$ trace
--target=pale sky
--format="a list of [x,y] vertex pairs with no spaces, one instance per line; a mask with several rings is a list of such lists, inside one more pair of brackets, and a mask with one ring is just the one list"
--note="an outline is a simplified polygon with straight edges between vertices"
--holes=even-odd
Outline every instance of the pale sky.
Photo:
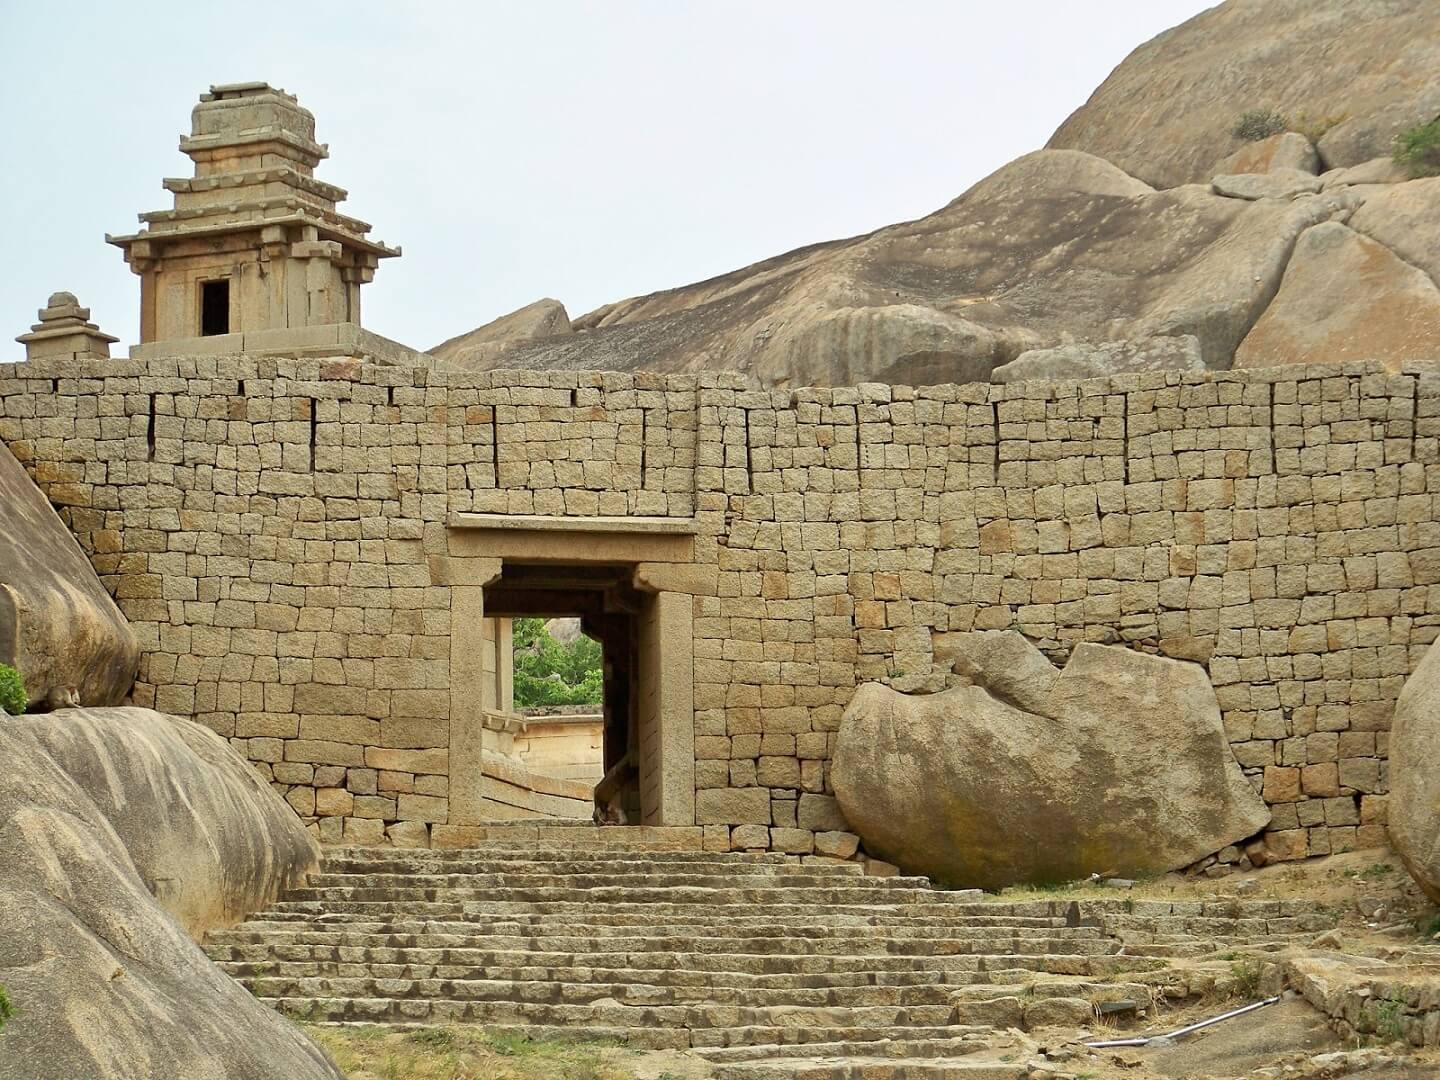
[[136,213],[171,206],[161,178],[191,174],[176,145],[199,94],[211,84],[263,79],[294,94],[317,116],[317,136],[332,152],[316,174],[352,193],[341,209],[373,224],[372,236],[404,249],[404,257],[385,261],[362,296],[367,327],[422,350],[545,295],[562,300],[573,318],[608,301],[697,281],[809,243],[851,235],[930,213],[1012,158],[1037,147],[1133,47],[1212,5],[1202,0],[650,0],[485,2],[187,3],[0,0],[0,129],[5,135],[1,170],[0,361],[24,355],[10,339],[27,330],[50,291],[72,290],[123,349],[138,336],[138,280],[102,236],[136,231]]

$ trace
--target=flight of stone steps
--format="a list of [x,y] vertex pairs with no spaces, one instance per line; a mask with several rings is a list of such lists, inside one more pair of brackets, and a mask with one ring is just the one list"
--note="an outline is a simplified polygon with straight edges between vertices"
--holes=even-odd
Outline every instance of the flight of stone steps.
[[998,1030],[1058,1024],[1084,1026],[1094,999],[1147,993],[1123,977],[1164,966],[1169,958],[1214,951],[1217,942],[1283,938],[1327,928],[1333,921],[1303,906],[1265,900],[1185,904],[1117,898],[999,902],[976,893],[935,890],[921,877],[868,877],[859,863],[804,862],[784,855],[637,849],[635,829],[578,826],[535,830],[493,828],[485,846],[466,850],[332,849],[312,882],[239,926],[207,937],[210,958],[270,1005],[313,1022],[400,1025],[477,1024],[539,1035],[619,1039],[641,1048],[690,1048],[715,1063],[718,1077],[739,1080],[864,1077],[1024,1077],[999,1060],[976,1058]]

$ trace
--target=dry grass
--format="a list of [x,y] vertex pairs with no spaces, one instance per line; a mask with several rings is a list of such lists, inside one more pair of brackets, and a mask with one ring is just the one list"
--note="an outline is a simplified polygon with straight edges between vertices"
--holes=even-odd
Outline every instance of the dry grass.
[[349,1080],[634,1080],[639,1075],[625,1059],[640,1056],[607,1043],[536,1039],[490,1033],[481,1028],[443,1027],[400,1032],[374,1027],[338,1027],[301,1024],[308,1035],[328,1051]]

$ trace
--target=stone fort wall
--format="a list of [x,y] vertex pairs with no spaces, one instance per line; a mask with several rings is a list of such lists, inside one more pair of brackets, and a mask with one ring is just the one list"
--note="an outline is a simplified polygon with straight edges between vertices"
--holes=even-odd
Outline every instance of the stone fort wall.
[[1388,727],[1395,698],[1440,623],[1440,376],[1355,365],[1190,375],[1159,373],[1055,384],[857,387],[757,393],[733,377],[511,372],[463,375],[337,362],[202,357],[182,360],[44,361],[0,366],[0,435],[67,520],[145,645],[135,703],[198,718],[232,740],[326,840],[448,842],[451,591],[433,572],[453,513],[693,517],[695,569],[682,588],[693,597],[696,820],[709,847],[769,845],[801,853],[837,826],[827,769],[841,712],[859,681],[882,680],[909,692],[944,688],[947,632],[1017,627],[1059,661],[1076,641],[1122,642],[1206,665],[1237,757],[1276,814],[1266,841],[1271,857],[1294,858],[1383,841]]

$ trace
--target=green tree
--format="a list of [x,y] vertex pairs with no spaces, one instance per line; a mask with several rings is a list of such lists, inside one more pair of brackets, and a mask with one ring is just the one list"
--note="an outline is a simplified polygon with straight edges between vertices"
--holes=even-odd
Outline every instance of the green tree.
[[546,628],[545,620],[538,618],[516,618],[513,623],[514,657],[514,701],[517,708],[563,705],[598,705],[602,702],[603,682],[603,659],[600,643],[582,635],[569,645],[555,641]]

